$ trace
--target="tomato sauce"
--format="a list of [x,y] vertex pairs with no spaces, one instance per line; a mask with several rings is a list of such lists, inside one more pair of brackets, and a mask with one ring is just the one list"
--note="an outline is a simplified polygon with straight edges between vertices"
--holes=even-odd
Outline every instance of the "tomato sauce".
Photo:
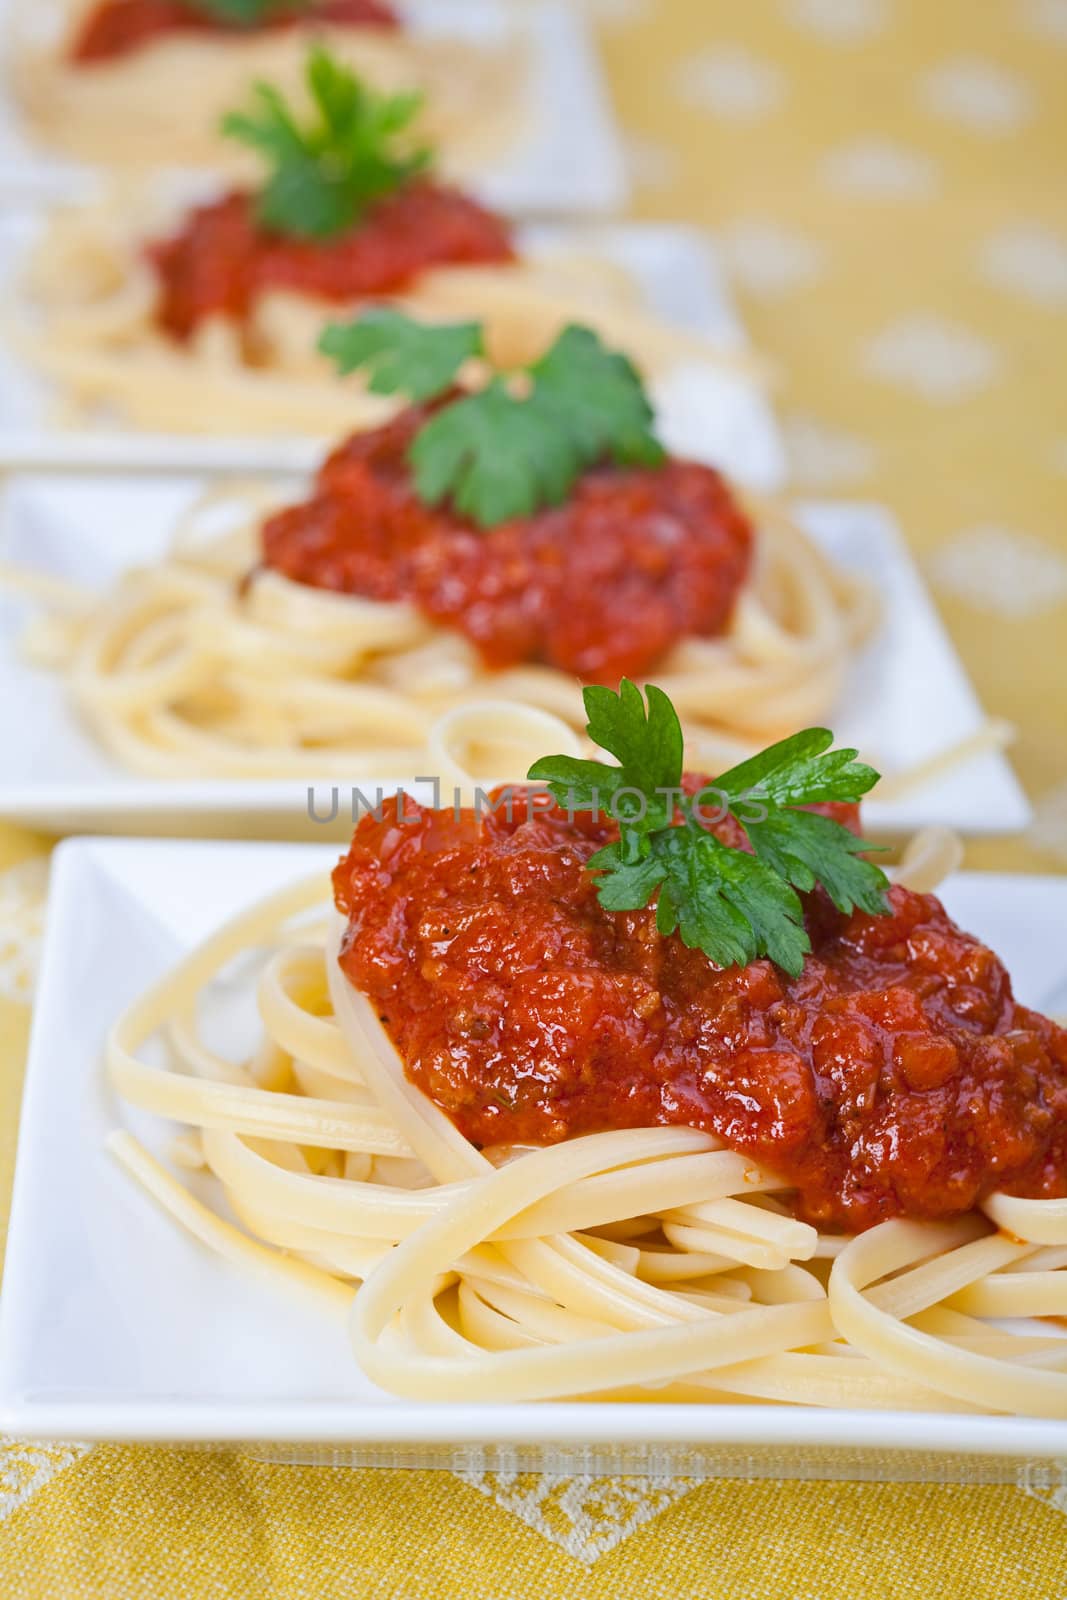
[[148,255],[160,284],[155,319],[174,339],[187,340],[205,318],[219,314],[240,322],[248,317],[258,297],[271,290],[286,290],[337,303],[401,290],[422,272],[437,266],[503,262],[514,259],[509,224],[460,192],[426,179],[410,183],[375,204],[357,225],[335,238],[303,239],[275,232],[257,222],[254,198],[240,191],[193,210],[175,235],[149,246]]
[[750,565],[753,529],[720,475],[707,466],[673,460],[658,468],[599,467],[581,477],[566,504],[481,531],[447,508],[428,508],[414,494],[407,458],[412,438],[428,413],[413,408],[383,428],[354,436],[326,461],[311,499],[270,518],[262,533],[265,564],[299,583],[385,601],[410,600],[435,621],[463,632],[492,670],[536,661],[588,680],[616,684],[622,675],[638,676],[659,662],[677,640],[688,635],[713,636],[723,631]]
[[252,26],[232,22],[200,10],[189,0],[103,0],[87,16],[70,49],[70,59],[79,66],[111,61],[133,54],[159,39],[175,33],[234,33],[257,32],[311,22],[333,26],[368,26],[396,30],[402,25],[392,8],[380,0],[312,0],[311,4],[280,8]]
[[[585,861],[617,831],[607,818],[568,817],[549,803],[516,805],[513,816],[423,810],[408,799],[402,822],[392,801],[380,820],[365,816],[333,878],[337,905],[350,918],[340,957],[343,971],[374,1004],[412,1079],[479,1146],[507,1143],[543,1145],[594,1131],[665,1124],[703,1128],[766,1165],[795,1189],[797,1214],[815,1223],[857,1232],[889,1217],[936,1218],[964,1212],[996,1188],[1040,1198],[1067,1193],[1067,1031],[1015,1002],[1008,974],[994,953],[955,925],[936,897],[893,887],[891,916],[839,915],[819,890],[806,901],[813,952],[794,981],[766,960],[726,971],[656,930],[654,910],[612,914],[601,909]],[[730,820],[714,829],[728,844],[740,843],[740,832]],[[822,807],[855,826],[855,812]]]

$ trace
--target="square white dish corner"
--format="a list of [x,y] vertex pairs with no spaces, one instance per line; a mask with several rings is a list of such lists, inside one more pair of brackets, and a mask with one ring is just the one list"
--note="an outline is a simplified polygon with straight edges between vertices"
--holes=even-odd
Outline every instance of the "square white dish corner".
[[[445,1403],[422,1404],[390,1398],[362,1377],[348,1349],[343,1323],[212,1256],[167,1218],[122,1174],[103,1146],[120,1119],[163,1155],[168,1132],[150,1119],[122,1118],[101,1073],[103,1036],[122,1008],[191,946],[244,906],[312,870],[327,870],[335,853],[323,847],[116,840],[74,840],[58,851],[27,1080],[0,1324],[0,1431],[35,1438],[242,1442],[301,1459],[467,1467],[487,1462],[554,1469],[1011,1481],[1028,1472],[1057,1470],[1067,1452],[1067,1423],[964,1415],[830,1411],[780,1406],[590,1404],[480,1405],[467,1394]],[[1062,1006],[1065,975],[1057,941],[1047,935],[1067,918],[1067,879],[961,874],[944,886],[946,905],[961,922],[995,946],[1016,975],[1019,997],[1034,1006]]]

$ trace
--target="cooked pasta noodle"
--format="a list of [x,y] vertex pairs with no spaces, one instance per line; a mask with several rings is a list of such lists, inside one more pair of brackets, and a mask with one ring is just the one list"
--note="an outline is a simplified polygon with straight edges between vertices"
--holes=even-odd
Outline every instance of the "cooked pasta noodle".
[[[357,377],[339,382],[334,368],[316,349],[324,323],[356,313],[359,304],[339,305],[293,291],[273,289],[258,298],[245,323],[216,314],[203,320],[187,345],[176,342],[158,327],[155,316],[159,286],[143,254],[143,241],[173,223],[173,205],[157,210],[137,187],[106,201],[61,211],[51,220],[31,257],[21,303],[8,316],[11,342],[27,362],[56,385],[68,420],[109,414],[137,426],[181,432],[257,433],[284,430],[324,436],[383,421],[399,409],[400,400],[371,394]],[[625,351],[654,378],[692,364],[719,367],[758,382],[760,371],[748,354],[659,321],[649,312],[631,276],[593,251],[549,248],[513,264],[446,266],[423,272],[408,290],[381,298],[426,322],[478,318],[485,326],[488,356],[499,367],[521,366],[540,355],[569,321],[591,326],[608,343]]]
[[[152,988],[116,1025],[106,1049],[111,1081],[124,1101],[188,1126],[182,1165],[200,1157],[214,1175],[236,1223],[195,1199],[129,1133],[116,1133],[110,1147],[162,1206],[208,1246],[286,1287],[316,1292],[331,1313],[348,1316],[355,1355],[368,1377],[391,1392],[428,1400],[475,1392],[484,1402],[563,1397],[782,1402],[815,1405],[1067,1416],[1067,1342],[1037,1324],[1005,1329],[989,1319],[1062,1316],[1066,1305],[1067,1202],[991,1197],[983,1211],[944,1223],[885,1222],[850,1240],[822,1234],[791,1216],[775,1176],[703,1132],[660,1126],[589,1135],[547,1148],[477,1150],[411,1082],[369,1002],[349,985],[336,960],[341,919],[321,919],[324,885],[319,877],[283,891],[222,929]],[[206,1041],[212,980],[254,950],[260,961],[257,996],[263,1039],[240,1061],[221,1056]],[[157,1034],[170,1043],[172,1069],[148,1063],[139,1052]]]
[[[539,711],[567,725],[556,733],[574,747],[585,717],[579,682],[554,668],[534,664],[490,673],[465,637],[437,626],[409,604],[379,602],[299,585],[271,570],[258,569],[254,524],[205,538],[203,524],[227,500],[251,510],[244,490],[218,490],[191,512],[177,534],[170,560],[128,574],[109,593],[73,606],[65,589],[30,631],[26,648],[43,667],[64,672],[74,703],[102,745],[126,768],[154,776],[392,776],[420,769],[431,755],[439,773],[472,766],[480,779],[517,771],[525,735],[513,736],[515,707]],[[872,628],[877,609],[866,585],[838,571],[779,508],[762,506],[754,575],[740,595],[727,634],[713,639],[685,638],[669,654],[658,675],[686,725],[691,765],[720,771],[752,744],[816,720],[829,710],[839,691],[851,654]],[[488,696],[509,708],[490,725],[480,704]]]

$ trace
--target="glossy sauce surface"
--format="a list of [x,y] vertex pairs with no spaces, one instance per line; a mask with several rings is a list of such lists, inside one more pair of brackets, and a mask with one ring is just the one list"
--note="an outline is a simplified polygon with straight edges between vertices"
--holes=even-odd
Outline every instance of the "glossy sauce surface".
[[240,191],[191,211],[177,234],[149,245],[148,256],[159,283],[156,320],[171,337],[186,341],[205,318],[218,314],[239,322],[247,318],[259,296],[271,290],[289,290],[327,301],[344,302],[400,290],[429,267],[501,262],[514,259],[509,225],[461,192],[428,180],[412,182],[374,205],[355,226],[335,238],[304,239],[273,232],[257,222],[253,197]]
[[710,467],[674,460],[657,469],[606,467],[585,473],[564,505],[484,531],[443,508],[428,508],[414,495],[407,452],[425,412],[413,409],[384,428],[355,436],[326,461],[312,498],[269,519],[262,532],[265,563],[298,583],[388,601],[411,600],[435,621],[464,632],[491,669],[540,662],[589,681],[616,682],[654,667],[683,636],[711,637],[724,631],[751,560],[752,528],[722,477]]
[[[932,1219],[966,1211],[996,1188],[1043,1198],[1067,1193],[1067,1031],[1014,1001],[1009,976],[993,952],[956,926],[935,897],[893,888],[892,915],[842,917],[818,891],[806,904],[813,952],[795,981],[763,959],[744,969],[717,970],[704,955],[656,932],[654,912],[606,913],[583,863],[616,831],[610,822],[517,803],[512,816],[423,811],[408,800],[403,822],[390,801],[381,820],[365,817],[333,879],[338,907],[350,918],[340,962],[351,982],[372,999],[412,1078],[477,1145],[553,1143],[588,1131],[673,1123],[707,1129],[795,1186],[797,1212],[815,1223],[856,1232],[895,1215]],[[715,829],[727,843],[739,843],[739,830],[731,822]]]
[[[88,13],[71,46],[70,59],[80,66],[121,59],[170,34],[195,32],[238,34],[250,31],[247,25],[230,23],[181,0],[104,0]],[[398,29],[401,23],[392,8],[380,0],[315,0],[309,5],[296,5],[289,9],[280,8],[254,27],[255,32],[313,22],[336,26],[354,25]]]

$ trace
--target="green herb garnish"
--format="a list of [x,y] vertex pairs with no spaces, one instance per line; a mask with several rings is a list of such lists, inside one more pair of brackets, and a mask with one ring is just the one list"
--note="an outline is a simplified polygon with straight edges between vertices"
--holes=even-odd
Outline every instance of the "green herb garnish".
[[363,367],[369,372],[368,387],[374,393],[389,395],[402,392],[414,403],[429,401],[449,389],[466,360],[483,354],[482,326],[476,322],[425,327],[389,307],[377,307],[369,310],[357,321],[348,325],[330,324],[319,341],[319,349],[335,362],[342,376]]
[[371,90],[321,46],[314,46],[308,56],[306,78],[314,108],[311,119],[302,125],[281,94],[269,84],[257,83],[253,111],[229,113],[221,124],[225,135],[249,145],[266,157],[272,170],[257,198],[257,213],[263,225],[297,237],[326,238],[343,232],[359,221],[369,207],[428,169],[432,154],[425,148],[410,150],[400,136],[406,133],[423,100],[416,92],[384,96]]
[[[485,388],[445,403],[418,431],[410,452],[415,492],[429,506],[448,501],[482,528],[565,501],[582,471],[607,459],[623,465],[658,466],[666,456],[652,429],[653,411],[637,371],[624,355],[607,350],[590,329],[570,324],[540,359],[517,371],[493,374]],[[365,367],[370,373],[370,387],[379,394],[402,393],[416,402],[438,398],[454,384],[463,364],[473,356],[485,358],[485,336],[480,324],[423,325],[394,310],[373,309],[351,324],[330,324],[318,346],[346,373]]]
[[[590,738],[620,761],[618,767],[566,756],[545,757],[530,768],[529,779],[546,784],[557,803],[573,811],[602,809],[618,819],[621,837],[589,858],[601,904],[609,911],[641,910],[655,898],[658,930],[665,935],[678,931],[685,945],[700,949],[719,966],[744,966],[765,955],[795,978],[811,948],[798,895],[821,883],[839,912],[887,913],[887,876],[861,853],[875,848],[832,819],[796,808],[825,801],[856,802],[873,787],[880,775],[856,759],[855,749],[831,750],[834,735],[826,729],[811,728],[777,743],[724,774],[691,800],[682,795],[683,734],[670,698],[654,685],[647,688],[647,711],[638,687],[624,678],[618,693],[593,685],[583,691]],[[743,828],[753,853],[725,845],[706,827],[711,806],[719,817],[728,812]]]
[[187,9],[197,12],[210,18],[235,27],[253,28],[278,16],[299,14],[310,9],[312,0],[186,0]]

